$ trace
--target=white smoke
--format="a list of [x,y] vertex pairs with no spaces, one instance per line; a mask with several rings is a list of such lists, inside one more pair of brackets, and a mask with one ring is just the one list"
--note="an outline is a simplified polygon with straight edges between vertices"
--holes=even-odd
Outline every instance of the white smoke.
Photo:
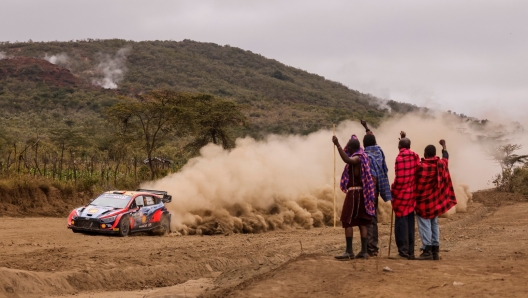
[[91,80],[93,84],[107,89],[115,89],[119,86],[117,84],[121,82],[124,78],[125,74],[127,70],[126,63],[126,56],[131,52],[132,48],[128,46],[118,50],[116,54],[112,56],[108,54],[99,54],[99,63],[97,67],[97,71],[103,75],[103,78],[95,79]]
[[389,114],[392,110],[391,108],[388,104],[389,101],[385,99],[384,99],[368,94],[368,100],[370,101],[369,104],[372,105],[376,106],[378,109],[383,110],[388,110]]
[[53,64],[65,66],[69,65],[68,64],[70,59],[69,59],[68,55],[64,53],[60,53],[56,55],[53,55],[49,56],[46,52],[44,59]]
[[[193,159],[180,171],[157,181],[146,183],[141,188],[167,190],[173,197],[173,202],[167,205],[172,215],[173,228],[186,233],[214,233],[219,229],[223,232],[259,232],[281,228],[296,227],[308,228],[333,223],[333,145],[331,141],[332,131],[322,130],[306,136],[270,136],[264,141],[256,141],[250,138],[237,140],[236,147],[231,152],[211,144],[203,148],[199,157]],[[489,160],[481,144],[457,129],[453,119],[439,117],[408,115],[401,118],[394,118],[385,122],[374,131],[379,145],[384,149],[389,169],[389,180],[394,180],[394,159],[398,153],[397,145],[400,130],[406,130],[412,141],[412,149],[421,156],[426,145],[437,144],[440,139],[446,139],[450,157],[450,168],[460,206],[450,212],[463,211],[469,198],[467,185],[474,190],[490,187],[486,183],[498,171],[498,166]],[[354,132],[361,140],[365,130],[357,123],[348,121],[338,125],[337,134],[343,147]],[[390,205],[383,204],[379,216],[385,221],[390,211]],[[344,164],[337,155],[337,169],[335,174],[338,183]],[[345,195],[337,188],[338,217]]]
[[7,56],[5,52],[0,52],[0,60],[8,58],[7,57]]

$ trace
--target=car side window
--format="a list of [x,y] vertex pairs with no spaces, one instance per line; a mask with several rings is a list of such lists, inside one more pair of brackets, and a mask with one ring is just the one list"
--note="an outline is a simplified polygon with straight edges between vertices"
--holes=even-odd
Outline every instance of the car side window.
[[135,203],[137,207],[143,207],[145,205],[144,201],[144,197],[142,196],[137,196],[135,199]]
[[149,196],[145,196],[145,206],[147,206],[154,205],[154,201],[153,197]]

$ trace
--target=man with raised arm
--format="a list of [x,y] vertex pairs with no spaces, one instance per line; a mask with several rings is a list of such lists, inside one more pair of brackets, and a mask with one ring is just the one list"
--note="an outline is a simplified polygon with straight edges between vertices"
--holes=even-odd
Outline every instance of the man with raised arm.
[[445,140],[439,140],[442,147],[442,159],[436,156],[436,147],[433,145],[428,145],[424,151],[424,156],[416,172],[416,183],[415,194],[416,206],[415,208],[418,225],[419,233],[424,249],[418,260],[439,260],[439,247],[440,241],[438,220],[438,216],[443,214],[457,204],[456,199],[448,167],[448,163],[449,155],[446,148]]
[[375,198],[374,200],[376,213],[372,217],[372,223],[368,227],[368,240],[367,249],[369,256],[373,257],[378,256],[379,251],[378,242],[378,221],[377,217],[378,207],[378,197],[380,196],[386,202],[392,200],[388,175],[388,170],[385,159],[384,153],[380,146],[378,146],[375,136],[369,128],[367,122],[361,119],[361,123],[366,130],[366,134],[363,139],[364,150],[369,158],[371,174],[375,187]]
[[[334,257],[339,260],[346,260],[356,258],[368,259],[367,244],[367,229],[372,221],[372,217],[375,213],[374,202],[375,189],[370,170],[368,157],[360,146],[359,140],[354,134],[351,139],[347,144],[344,150],[341,147],[337,138],[335,135],[332,140],[337,148],[342,159],[346,164],[341,178],[340,189],[347,194],[344,202],[340,220],[345,231],[346,241],[346,249],[344,254]],[[361,241],[361,250],[355,257],[352,249],[353,227],[358,226],[360,231]]]
[[415,230],[415,219],[414,215],[415,203],[414,193],[415,189],[415,176],[416,170],[420,162],[419,156],[411,150],[411,143],[410,139],[406,138],[406,134],[403,131],[399,133],[401,137],[398,145],[399,153],[396,159],[395,166],[395,178],[391,188],[393,210],[395,214],[395,225],[394,230],[396,243],[398,248],[398,254],[395,258],[414,260],[414,256]]

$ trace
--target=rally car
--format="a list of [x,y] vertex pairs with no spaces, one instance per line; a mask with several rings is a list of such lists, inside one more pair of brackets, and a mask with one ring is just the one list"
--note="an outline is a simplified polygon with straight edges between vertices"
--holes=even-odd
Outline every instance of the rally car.
[[70,214],[68,218],[68,228],[76,233],[81,232],[90,232],[114,234],[124,237],[133,232],[148,232],[152,234],[158,234],[162,235],[170,232],[170,226],[171,216],[164,204],[171,202],[172,197],[164,191],[141,189],[134,191],[107,191],[91,201],[88,205],[74,209]]

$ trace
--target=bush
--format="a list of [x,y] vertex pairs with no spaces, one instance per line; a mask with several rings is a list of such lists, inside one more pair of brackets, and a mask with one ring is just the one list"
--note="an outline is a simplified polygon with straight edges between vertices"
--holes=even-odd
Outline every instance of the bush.
[[94,187],[98,185],[100,183],[100,179],[97,177],[86,177],[88,178],[84,178],[78,185],[77,190],[80,191],[86,192],[93,193]]
[[48,196],[50,192],[50,185],[48,183],[42,182],[39,184],[39,188],[43,191],[46,196]]

